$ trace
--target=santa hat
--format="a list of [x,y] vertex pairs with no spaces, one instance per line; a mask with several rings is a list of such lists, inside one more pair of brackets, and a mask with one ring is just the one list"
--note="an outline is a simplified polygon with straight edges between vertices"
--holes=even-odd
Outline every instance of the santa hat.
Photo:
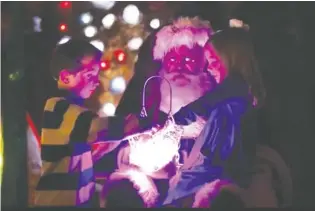
[[204,46],[208,40],[209,36],[212,32],[212,30],[209,22],[200,20],[198,17],[192,18],[185,17],[181,17],[175,21],[172,25],[168,25],[162,28],[156,35],[156,42],[153,51],[153,56],[155,60],[162,60],[167,53],[172,49],[183,45],[188,46],[186,47],[191,48],[195,45]]

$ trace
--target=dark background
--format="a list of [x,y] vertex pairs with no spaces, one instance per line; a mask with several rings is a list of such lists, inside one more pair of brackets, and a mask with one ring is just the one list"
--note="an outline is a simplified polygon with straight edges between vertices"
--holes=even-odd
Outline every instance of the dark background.
[[[301,207],[315,207],[314,202],[315,175],[313,159],[315,143],[314,129],[314,80],[315,72],[313,64],[314,56],[313,50],[314,44],[313,40],[315,3],[310,2],[166,2],[176,10],[176,15],[200,16],[205,19],[210,20],[214,28],[223,29],[228,26],[228,20],[235,17],[243,20],[250,25],[255,41],[259,63],[267,91],[267,99],[266,104],[260,113],[261,134],[263,142],[279,151],[292,170],[294,190],[294,206]],[[24,134],[25,122],[24,113],[26,109],[30,112],[37,126],[40,127],[41,114],[46,97],[55,92],[54,84],[48,72],[48,62],[53,48],[61,36],[57,28],[60,20],[56,6],[56,2],[29,2],[25,3],[17,2],[2,2],[2,37],[2,62],[1,67],[2,85],[2,112],[5,148],[5,163],[2,190],[2,203],[7,206],[24,206],[26,202],[24,191],[26,187],[24,180],[25,174],[25,150],[26,146]],[[43,18],[43,31],[39,33],[33,33],[25,30],[34,14],[41,14]],[[15,79],[11,73],[20,73]],[[137,2],[136,4],[144,4],[149,2]]]

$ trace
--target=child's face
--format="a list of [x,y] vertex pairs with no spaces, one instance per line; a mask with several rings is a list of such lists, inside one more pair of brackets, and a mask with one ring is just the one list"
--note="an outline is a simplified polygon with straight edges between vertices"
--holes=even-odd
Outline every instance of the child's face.
[[205,50],[205,55],[208,62],[208,70],[215,79],[217,83],[221,83],[225,78],[227,75],[227,69],[222,59],[220,58],[213,45],[209,43],[207,43],[204,48]]
[[60,78],[62,82],[67,84],[67,88],[73,92],[76,95],[84,99],[86,99],[90,97],[99,85],[99,77],[100,67],[99,62],[95,61],[92,57],[84,57],[81,61],[82,65],[82,69],[75,73],[70,73],[65,70],[65,72],[61,74]]

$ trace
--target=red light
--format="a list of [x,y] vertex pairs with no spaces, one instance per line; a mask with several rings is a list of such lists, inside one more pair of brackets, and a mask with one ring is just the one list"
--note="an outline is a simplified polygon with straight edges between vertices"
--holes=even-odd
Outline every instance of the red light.
[[59,26],[59,30],[63,32],[67,31],[68,28],[66,24],[60,24]]
[[110,61],[106,60],[104,62],[103,60],[100,64],[102,70],[108,70],[110,67]]
[[60,8],[64,9],[68,9],[71,8],[71,2],[67,1],[61,1],[59,4]]
[[116,60],[120,63],[125,63],[127,59],[127,57],[126,53],[122,50],[116,50],[114,53]]

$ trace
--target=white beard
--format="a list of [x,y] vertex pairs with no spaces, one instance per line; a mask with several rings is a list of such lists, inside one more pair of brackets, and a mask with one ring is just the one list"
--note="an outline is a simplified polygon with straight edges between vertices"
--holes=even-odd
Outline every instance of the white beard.
[[[185,86],[179,86],[173,81],[170,79],[174,76],[170,74],[169,75],[162,75],[170,82],[172,91],[172,101],[171,110],[173,115],[183,107],[196,100],[201,97],[204,93],[206,88],[202,85],[200,76],[187,76],[191,81],[191,83]],[[170,109],[170,91],[169,84],[164,80],[162,80],[160,89],[161,93],[161,97],[160,110],[166,113],[169,113]]]

